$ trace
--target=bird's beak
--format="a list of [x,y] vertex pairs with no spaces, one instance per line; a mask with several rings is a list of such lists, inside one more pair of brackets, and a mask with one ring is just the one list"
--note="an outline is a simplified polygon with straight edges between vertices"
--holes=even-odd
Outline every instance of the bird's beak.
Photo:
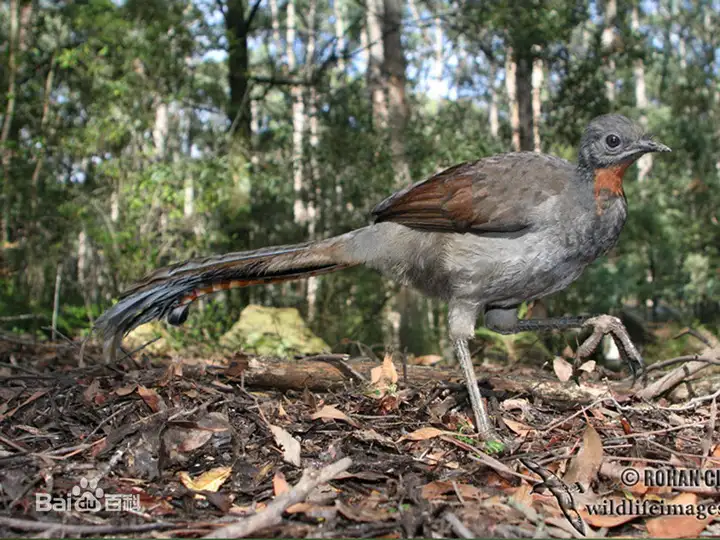
[[671,152],[671,149],[667,146],[661,143],[648,139],[643,139],[638,142],[638,148],[642,153],[659,152],[663,153],[666,152]]

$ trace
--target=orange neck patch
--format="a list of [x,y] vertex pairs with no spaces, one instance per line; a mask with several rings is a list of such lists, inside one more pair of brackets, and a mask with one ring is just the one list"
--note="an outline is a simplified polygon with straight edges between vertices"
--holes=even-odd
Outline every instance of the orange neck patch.
[[622,181],[624,173],[633,162],[627,162],[608,168],[595,169],[594,186],[594,195],[597,200],[604,190],[610,194],[616,196],[624,196]]

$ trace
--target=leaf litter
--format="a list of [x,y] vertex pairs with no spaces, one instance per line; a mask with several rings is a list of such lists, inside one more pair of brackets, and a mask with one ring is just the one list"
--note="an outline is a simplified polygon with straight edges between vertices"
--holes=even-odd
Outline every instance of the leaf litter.
[[[687,491],[645,486],[624,487],[619,478],[626,468],[720,468],[720,441],[713,430],[715,409],[709,400],[694,407],[648,406],[609,391],[593,402],[551,399],[533,389],[562,379],[570,394],[574,384],[603,386],[597,365],[588,363],[577,369],[585,374],[580,382],[574,380],[569,362],[557,360],[549,367],[523,368],[527,391],[504,391],[495,383],[491,408],[504,451],[491,455],[472,430],[466,396],[458,373],[448,381],[403,382],[389,354],[371,373],[366,388],[350,381],[339,391],[311,392],[307,387],[282,391],[245,387],[219,363],[218,368],[194,361],[108,367],[98,362],[80,370],[53,363],[29,347],[3,344],[0,354],[14,354],[40,375],[5,378],[0,398],[0,532],[5,536],[28,536],[70,525],[90,527],[71,536],[148,536],[201,537],[227,521],[266,512],[273,500],[291,493],[306,468],[321,468],[349,456],[354,464],[329,482],[314,487],[302,501],[286,507],[280,523],[257,534],[270,537],[444,537],[456,535],[455,518],[475,536],[576,538],[578,525],[589,535],[685,537],[720,534],[720,524],[711,516],[596,515],[588,512],[588,505],[610,501],[617,506],[626,501],[694,505],[720,502],[720,490],[711,486]],[[35,504],[37,493],[66,499],[77,485],[99,486],[105,494],[129,497],[139,505],[133,512],[97,512],[89,516],[78,511],[39,511]],[[491,378],[507,378],[506,368],[488,367]],[[558,485],[572,495],[572,504],[557,496]]]

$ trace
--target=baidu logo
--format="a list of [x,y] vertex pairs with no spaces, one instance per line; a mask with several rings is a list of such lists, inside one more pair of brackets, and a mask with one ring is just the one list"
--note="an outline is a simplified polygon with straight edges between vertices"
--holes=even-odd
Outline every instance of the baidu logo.
[[35,511],[44,512],[50,511],[63,512],[72,511],[92,513],[102,511],[140,511],[140,505],[139,494],[115,494],[105,493],[103,489],[98,486],[98,479],[89,480],[83,477],[71,490],[65,497],[59,496],[53,497],[47,493],[35,493]]

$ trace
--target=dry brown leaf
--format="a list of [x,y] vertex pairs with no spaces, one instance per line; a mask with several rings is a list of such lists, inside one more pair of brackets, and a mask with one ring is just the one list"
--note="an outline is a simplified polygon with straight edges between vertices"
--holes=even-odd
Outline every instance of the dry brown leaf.
[[[699,519],[693,515],[670,515],[649,519],[646,522],[647,530],[650,536],[657,538],[697,538],[702,531],[715,519],[715,516],[709,516],[704,519]],[[673,499],[665,502],[668,504],[688,506],[697,506],[697,495],[690,493],[683,493]]]
[[512,496],[513,500],[528,507],[532,507],[533,503],[533,499],[532,488],[527,482],[523,480],[520,485],[515,491]]
[[132,393],[136,390],[137,386],[136,382],[119,388],[114,391],[116,395],[120,396],[124,396],[128,395]]
[[178,473],[180,480],[185,487],[193,491],[205,491],[216,492],[227,479],[230,475],[232,471],[232,467],[218,467],[205,472],[195,479],[192,479],[188,473],[184,471]]
[[166,405],[161,397],[154,389],[150,389],[144,386],[140,385],[137,388],[137,392],[148,406],[154,412],[158,412],[167,408]]
[[590,373],[594,371],[596,367],[596,362],[592,360],[590,360],[585,362],[580,366],[579,366],[578,370],[583,371]]
[[524,437],[530,434],[535,432],[535,429],[527,425],[520,422],[515,421],[511,419],[501,418],[508,428],[517,434]]
[[565,484],[573,484],[577,482],[584,486],[588,486],[597,476],[599,470],[603,460],[603,446],[600,437],[591,424],[588,424],[584,432],[582,446],[579,452],[573,457],[563,478]]
[[398,442],[401,442],[405,440],[415,441],[419,441],[426,440],[441,436],[449,432],[432,427],[425,427],[414,431],[408,434],[401,436]]
[[432,355],[427,355],[416,357],[409,362],[414,365],[431,366],[440,362],[444,359],[441,355],[436,355],[430,354]]
[[167,386],[169,382],[176,378],[182,378],[183,372],[182,363],[174,362],[169,364],[161,377],[158,381],[158,386],[163,387]]
[[85,401],[89,403],[93,403],[95,396],[99,393],[100,385],[100,381],[96,377],[92,382],[85,390],[83,393],[83,397]]
[[301,446],[298,440],[281,427],[273,425],[268,425],[275,439],[276,443],[283,448],[283,459],[287,462],[299,467],[301,464],[300,454],[301,450]]
[[345,504],[339,500],[335,501],[337,510],[347,519],[358,522],[375,522],[382,521],[394,518],[394,514],[390,513],[387,509],[380,508],[376,501],[369,500],[353,505]]
[[285,493],[289,491],[290,487],[284,475],[281,471],[277,471],[273,478],[273,490],[276,497]]
[[330,405],[324,405],[322,409],[319,410],[312,414],[311,419],[315,420],[317,419],[332,420],[336,420],[345,422],[355,427],[359,427],[358,426],[357,422],[356,422],[334,406]]
[[177,446],[178,451],[183,452],[191,452],[201,447],[211,439],[213,435],[213,433],[207,430],[199,429],[190,429],[185,432],[185,436]]
[[262,511],[266,508],[266,504],[262,502],[254,502],[253,504],[241,506],[237,505],[232,505],[227,513],[231,515],[235,515],[244,516],[251,515]]
[[301,502],[290,506],[286,509],[286,513],[291,514],[302,513],[310,517],[327,521],[334,518],[339,510],[335,506],[319,505],[306,502]]
[[381,398],[387,393],[391,386],[395,385],[398,380],[398,376],[397,371],[392,360],[392,355],[386,353],[382,365],[371,369],[371,397]]
[[448,493],[454,494],[459,493],[463,498],[470,499],[480,499],[484,498],[483,492],[476,487],[468,484],[455,483],[448,481],[433,481],[423,486],[421,490],[421,496],[427,500],[434,500]]
[[561,357],[556,357],[553,362],[553,368],[556,375],[561,382],[567,382],[571,377],[573,373],[573,368],[571,364]]

